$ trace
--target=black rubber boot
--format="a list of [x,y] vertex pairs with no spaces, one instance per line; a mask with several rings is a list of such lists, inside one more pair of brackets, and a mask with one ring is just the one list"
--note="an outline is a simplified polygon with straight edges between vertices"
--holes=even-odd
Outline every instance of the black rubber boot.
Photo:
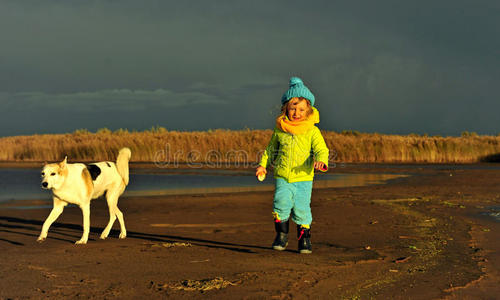
[[299,253],[308,254],[312,253],[312,247],[310,238],[311,236],[310,229],[305,228],[299,225],[297,225],[297,236],[299,240],[298,243],[298,249]]
[[288,244],[289,220],[285,221],[275,221],[275,227],[276,233],[277,233],[274,241],[272,245],[272,248],[280,251],[285,250]]

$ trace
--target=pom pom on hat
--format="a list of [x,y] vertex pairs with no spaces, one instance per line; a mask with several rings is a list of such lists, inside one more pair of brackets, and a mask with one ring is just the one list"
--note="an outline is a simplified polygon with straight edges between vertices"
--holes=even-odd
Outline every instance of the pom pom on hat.
[[297,97],[301,97],[305,98],[310,101],[312,107],[313,105],[314,107],[315,99],[315,98],[311,91],[305,86],[303,82],[300,78],[296,77],[291,77],[290,80],[289,84],[289,88],[283,95],[281,100],[282,104],[286,103],[288,101],[292,98]]

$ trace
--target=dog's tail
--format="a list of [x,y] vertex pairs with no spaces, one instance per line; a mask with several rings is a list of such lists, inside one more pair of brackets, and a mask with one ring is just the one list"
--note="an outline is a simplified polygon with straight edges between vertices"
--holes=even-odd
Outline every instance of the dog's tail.
[[116,164],[118,173],[122,178],[125,185],[128,185],[129,181],[129,162],[131,155],[131,151],[130,149],[125,147],[125,148],[120,149],[117,159]]

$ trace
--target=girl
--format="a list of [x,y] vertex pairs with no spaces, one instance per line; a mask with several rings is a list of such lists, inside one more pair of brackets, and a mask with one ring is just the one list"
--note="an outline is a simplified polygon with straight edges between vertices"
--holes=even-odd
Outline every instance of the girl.
[[256,175],[261,177],[267,173],[266,167],[273,162],[276,185],[273,206],[273,213],[275,224],[275,229],[277,234],[272,246],[276,250],[284,250],[288,244],[289,217],[297,224],[297,236],[299,240],[298,249],[300,253],[312,253],[310,228],[312,217],[310,205],[312,186],[315,168],[324,171],[328,170],[328,163],[329,151],[319,129],[314,124],[319,123],[319,112],[314,108],[315,98],[299,77],[291,77],[289,87],[282,98],[282,112],[276,121],[276,127],[256,171]]

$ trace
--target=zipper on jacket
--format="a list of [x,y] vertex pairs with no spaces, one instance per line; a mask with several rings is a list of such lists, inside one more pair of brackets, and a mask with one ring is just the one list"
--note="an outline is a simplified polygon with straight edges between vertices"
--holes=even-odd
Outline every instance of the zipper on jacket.
[[294,136],[295,135],[291,134],[292,141],[291,142],[291,146],[289,162],[288,171],[287,181],[289,182],[292,166],[293,157],[294,153]]

